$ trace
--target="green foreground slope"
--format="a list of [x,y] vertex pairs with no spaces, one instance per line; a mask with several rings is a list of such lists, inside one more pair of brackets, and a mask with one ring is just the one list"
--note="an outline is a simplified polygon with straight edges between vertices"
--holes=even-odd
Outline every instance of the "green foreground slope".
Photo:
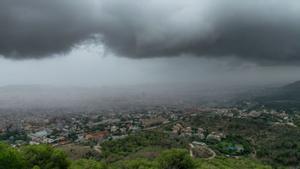
[[126,160],[121,160],[111,163],[104,162],[104,160],[81,159],[76,161],[71,161],[63,151],[54,148],[47,145],[41,145],[27,146],[20,148],[13,148],[8,145],[1,143],[0,146],[0,169],[257,169],[271,169],[271,167],[262,164],[254,160],[245,158],[236,159],[230,158],[220,158],[220,157],[210,160],[197,159],[191,157],[186,149],[173,149],[162,151],[159,156],[153,159],[141,159],[141,158]]

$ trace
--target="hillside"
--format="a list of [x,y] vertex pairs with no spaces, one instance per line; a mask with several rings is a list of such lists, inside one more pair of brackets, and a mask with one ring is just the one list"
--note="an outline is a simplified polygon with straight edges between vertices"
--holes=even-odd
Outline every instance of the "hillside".
[[286,85],[283,87],[282,86],[283,89],[292,90],[300,90],[300,81],[295,81],[297,82],[294,82],[290,84]]
[[69,159],[64,152],[46,145],[40,145],[28,146],[18,149],[10,147],[8,145],[0,143],[0,169],[51,169],[55,168],[60,169],[127,169],[200,169],[210,169],[214,168],[219,169],[241,168],[246,169],[271,169],[271,167],[263,164],[252,159],[242,158],[238,159],[220,158],[212,160],[194,159],[190,157],[187,150],[183,149],[172,149],[161,152],[159,156],[152,160],[139,158],[119,161],[115,163],[107,163],[103,161],[98,161],[91,159],[82,159],[74,161]]
[[298,110],[300,107],[300,81],[295,81],[297,82],[294,82],[278,88],[274,88],[270,89],[266,92],[262,94],[257,96],[254,100],[260,104],[262,104],[268,107],[292,110]]

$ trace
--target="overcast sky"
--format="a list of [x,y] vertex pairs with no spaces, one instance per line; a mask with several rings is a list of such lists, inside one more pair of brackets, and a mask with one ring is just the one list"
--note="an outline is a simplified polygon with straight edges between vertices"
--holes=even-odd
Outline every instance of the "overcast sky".
[[253,0],[249,1],[231,0],[191,0],[187,1],[175,0],[49,0],[0,0],[0,85],[46,84],[57,85],[91,86],[118,85],[127,85],[161,83],[186,83],[227,84],[256,84],[283,83],[291,81],[300,80],[300,48],[300,2],[296,0],[281,1],[277,0]]

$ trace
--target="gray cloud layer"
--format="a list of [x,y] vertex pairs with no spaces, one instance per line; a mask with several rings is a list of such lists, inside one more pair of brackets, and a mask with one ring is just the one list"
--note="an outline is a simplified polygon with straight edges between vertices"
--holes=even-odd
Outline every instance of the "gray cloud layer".
[[135,58],[166,57],[184,55],[193,55],[201,57],[211,57],[215,58],[227,56],[233,56],[243,60],[251,61],[261,64],[300,64],[300,2],[296,0],[281,1],[277,0],[254,0],[250,1],[230,0],[191,0],[187,1],[161,0],[124,0],[120,1],[112,0],[0,0],[0,55],[9,58],[40,58],[67,52],[81,42],[94,38],[99,38],[104,45],[117,55]]

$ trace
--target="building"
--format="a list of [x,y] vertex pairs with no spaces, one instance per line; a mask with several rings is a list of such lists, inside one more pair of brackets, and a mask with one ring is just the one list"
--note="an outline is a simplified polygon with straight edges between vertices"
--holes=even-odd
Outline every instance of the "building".
[[222,140],[222,139],[226,137],[225,136],[223,133],[219,133],[213,132],[209,134],[206,138],[207,141],[212,142],[218,142]]
[[35,133],[30,134],[28,135],[31,139],[33,142],[42,143],[47,136],[48,136],[48,132],[46,130],[43,130],[39,131]]
[[101,131],[99,132],[87,134],[85,135],[85,139],[91,141],[101,142],[102,141],[109,135],[109,132],[107,131]]

